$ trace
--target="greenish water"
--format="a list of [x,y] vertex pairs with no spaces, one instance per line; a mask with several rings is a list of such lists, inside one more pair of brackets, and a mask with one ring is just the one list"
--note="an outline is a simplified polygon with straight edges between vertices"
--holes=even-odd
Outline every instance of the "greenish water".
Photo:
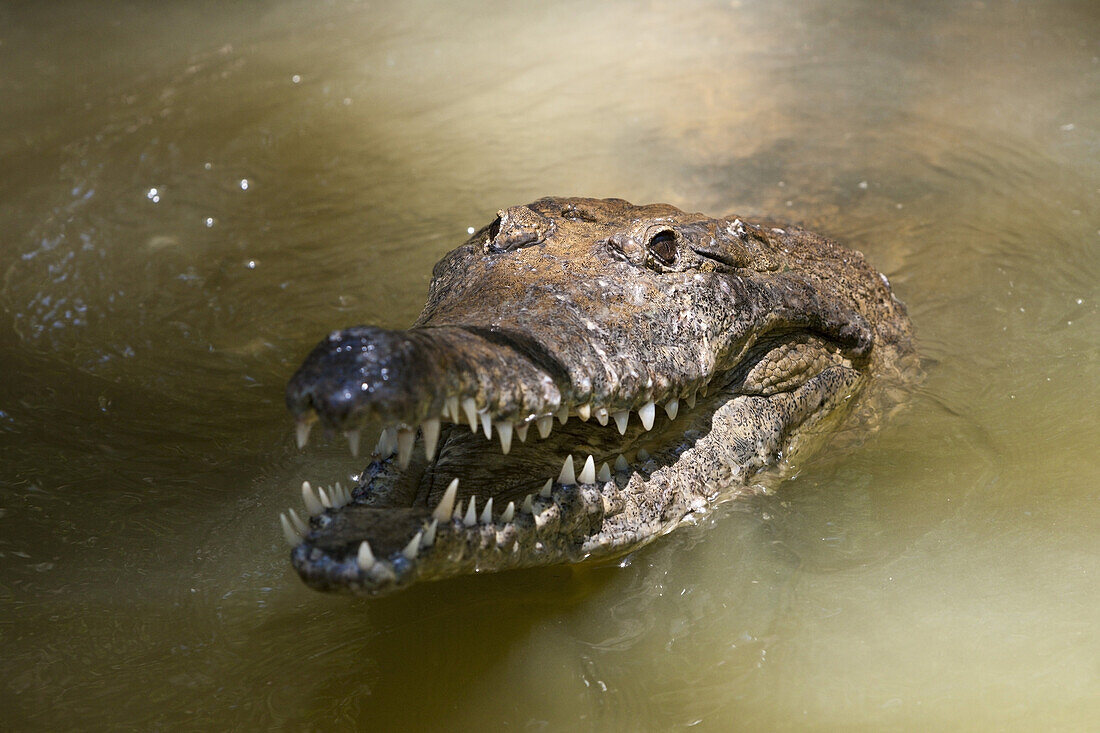
[[[1092,2],[855,3],[851,2],[378,4],[282,1],[243,3],[0,2],[0,727],[10,729],[678,730],[1094,730],[1100,715],[1100,13]],[[342,445],[295,451],[282,386],[306,351],[329,329],[362,322],[404,327],[419,313],[433,262],[501,208],[549,194],[606,196],[802,222],[867,253],[910,307],[928,374],[902,411],[859,447],[808,457],[770,497],[727,507],[610,567],[521,572],[429,584],[374,602],[314,594],[292,574],[276,521],[303,481],[358,472]]]

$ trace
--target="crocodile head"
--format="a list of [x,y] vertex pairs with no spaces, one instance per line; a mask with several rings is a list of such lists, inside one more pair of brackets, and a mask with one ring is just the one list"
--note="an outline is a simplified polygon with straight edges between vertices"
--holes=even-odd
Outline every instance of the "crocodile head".
[[399,332],[364,326],[333,332],[313,350],[287,386],[287,404],[298,419],[299,444],[305,444],[312,421],[347,435],[354,453],[364,421],[386,424],[370,463],[353,489],[302,490],[309,517],[292,512],[281,519],[295,568],[309,586],[375,596],[426,579],[611,556],[632,550],[747,486],[749,477],[778,459],[806,428],[851,402],[872,376],[892,367],[909,348],[909,322],[885,279],[854,252],[805,231],[756,225],[738,218],[716,219],[662,205],[635,206],[621,200],[546,198],[507,210],[436,264],[426,306],[413,327]]

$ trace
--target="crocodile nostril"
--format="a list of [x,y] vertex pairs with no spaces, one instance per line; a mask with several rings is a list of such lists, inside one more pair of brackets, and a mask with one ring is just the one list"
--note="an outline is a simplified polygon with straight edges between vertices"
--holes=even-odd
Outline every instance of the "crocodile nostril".
[[490,225],[485,248],[487,252],[506,252],[542,242],[555,232],[555,223],[527,207],[513,207],[500,212],[496,220]]

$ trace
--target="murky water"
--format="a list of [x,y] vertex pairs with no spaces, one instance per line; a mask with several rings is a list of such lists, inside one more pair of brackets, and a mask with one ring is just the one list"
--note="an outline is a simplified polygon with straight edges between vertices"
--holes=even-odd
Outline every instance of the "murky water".
[[[264,3],[0,3],[0,728],[172,729],[592,729],[1094,729],[1100,717],[1100,93],[1100,9],[1092,2],[861,3],[857,2],[360,4],[280,1]],[[629,557],[625,567],[538,570],[425,585],[371,603],[309,592],[291,571],[275,519],[303,480],[357,472],[343,445],[295,451],[282,388],[302,355],[330,328],[364,322],[405,326],[418,314],[433,262],[501,208],[547,194],[617,196],[721,214],[770,215],[802,222],[866,252],[910,305],[928,375],[905,409],[859,448],[811,457],[770,497],[724,510]]]

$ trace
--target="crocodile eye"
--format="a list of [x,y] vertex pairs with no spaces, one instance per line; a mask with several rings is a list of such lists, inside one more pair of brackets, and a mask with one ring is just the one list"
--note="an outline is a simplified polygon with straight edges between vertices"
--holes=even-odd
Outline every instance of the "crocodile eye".
[[671,265],[675,262],[677,253],[676,236],[674,232],[670,230],[663,230],[652,236],[647,245],[649,252],[661,263],[667,266]]
[[501,217],[497,216],[489,227],[488,234],[488,238],[490,242],[496,239],[499,234],[501,225]]

